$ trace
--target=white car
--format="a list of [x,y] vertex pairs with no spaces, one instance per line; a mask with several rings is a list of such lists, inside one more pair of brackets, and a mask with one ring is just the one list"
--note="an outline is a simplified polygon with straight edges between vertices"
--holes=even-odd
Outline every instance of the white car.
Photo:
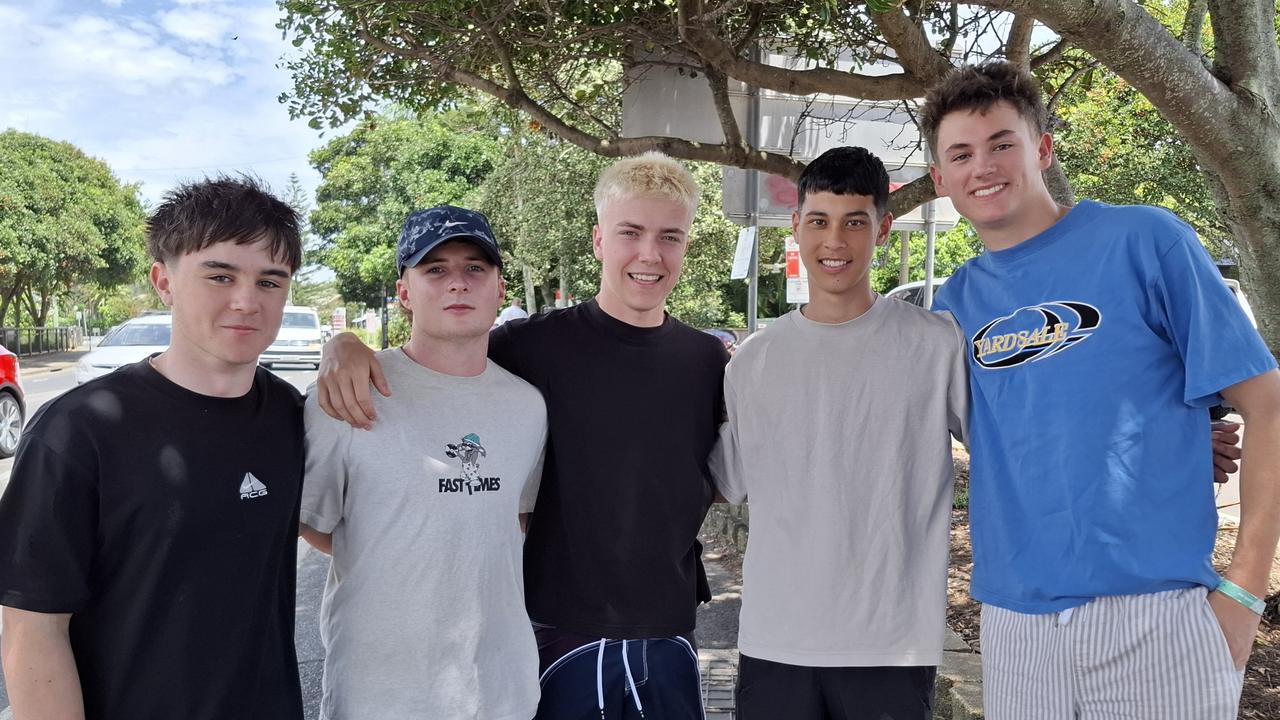
[[324,340],[323,331],[317,314],[313,308],[302,306],[286,306],[278,335],[269,348],[260,355],[259,364],[269,369],[275,364],[309,364],[318,369],[321,359],[321,352]]
[[[924,295],[923,291],[925,282],[921,280],[907,283],[894,288],[887,293],[885,297],[901,300],[923,307]],[[935,296],[949,277],[933,277],[933,292]]]
[[143,316],[129,320],[115,327],[87,354],[83,357],[74,370],[77,385],[109,373],[124,365],[135,363],[153,354],[166,350],[171,342],[172,318],[168,313]]

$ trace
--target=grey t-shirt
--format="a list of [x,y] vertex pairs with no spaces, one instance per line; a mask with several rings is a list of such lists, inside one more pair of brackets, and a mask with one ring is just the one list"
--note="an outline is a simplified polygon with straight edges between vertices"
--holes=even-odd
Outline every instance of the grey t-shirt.
[[905,302],[879,297],[864,315],[843,324],[819,324],[795,310],[744,344],[726,369],[725,390],[728,419],[710,463],[719,491],[731,502],[749,501],[751,530],[745,561],[739,643],[741,652],[749,657],[802,666],[920,666],[940,663],[944,630],[952,482],[951,436],[963,437],[967,420],[967,385],[963,338],[949,315],[935,315]]
[[321,634],[326,648],[322,717],[331,720],[529,720],[535,713],[539,697],[536,644],[524,605],[521,532],[517,514],[533,510],[546,435],[546,408],[539,391],[491,362],[479,377],[446,376],[419,365],[397,348],[377,353],[394,394],[390,399],[373,394],[379,419],[371,431],[357,430],[322,413],[313,392],[305,406],[307,458],[301,513],[302,523],[333,535],[333,559],[322,606]]

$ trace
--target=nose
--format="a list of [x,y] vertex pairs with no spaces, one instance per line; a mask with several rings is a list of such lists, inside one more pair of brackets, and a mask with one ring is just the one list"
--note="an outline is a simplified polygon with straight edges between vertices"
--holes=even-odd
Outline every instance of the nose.
[[469,279],[465,273],[455,273],[450,277],[448,289],[450,293],[462,293],[469,292],[470,287]]
[[661,252],[658,238],[649,237],[642,240],[637,247],[637,259],[641,262],[649,264],[655,264],[661,261]]
[[237,283],[238,286],[232,294],[231,301],[232,309],[237,312],[246,313],[252,313],[258,311],[258,295],[256,287],[251,283]]

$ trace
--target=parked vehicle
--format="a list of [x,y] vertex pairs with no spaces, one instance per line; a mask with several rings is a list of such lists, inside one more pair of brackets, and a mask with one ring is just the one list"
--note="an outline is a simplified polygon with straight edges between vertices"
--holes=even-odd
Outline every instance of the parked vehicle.
[[259,358],[259,364],[270,369],[275,364],[309,364],[318,369],[321,358],[321,350],[324,340],[322,327],[317,314],[313,308],[302,306],[286,306],[280,330],[274,342]]
[[11,457],[16,451],[24,425],[25,417],[25,397],[21,385],[21,375],[17,355],[0,345],[0,458]]
[[[905,301],[923,307],[924,295],[923,290],[925,285],[925,281],[921,280],[907,283],[894,288],[886,293],[886,297]],[[933,282],[933,293],[935,297],[938,291],[949,277],[934,277]]]
[[82,384],[97,377],[105,375],[124,365],[135,363],[153,354],[166,350],[170,343],[172,328],[172,317],[168,314],[151,314],[128,320],[109,331],[95,347],[81,359],[75,370],[76,384]]

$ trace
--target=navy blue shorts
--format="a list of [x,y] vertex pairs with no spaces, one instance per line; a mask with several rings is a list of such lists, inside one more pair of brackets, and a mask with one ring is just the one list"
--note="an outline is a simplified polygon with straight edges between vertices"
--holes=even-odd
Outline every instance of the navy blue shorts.
[[535,720],[703,720],[701,681],[696,650],[688,639],[680,636],[630,640],[611,640],[578,635],[536,623],[534,627],[539,647],[541,699]]

